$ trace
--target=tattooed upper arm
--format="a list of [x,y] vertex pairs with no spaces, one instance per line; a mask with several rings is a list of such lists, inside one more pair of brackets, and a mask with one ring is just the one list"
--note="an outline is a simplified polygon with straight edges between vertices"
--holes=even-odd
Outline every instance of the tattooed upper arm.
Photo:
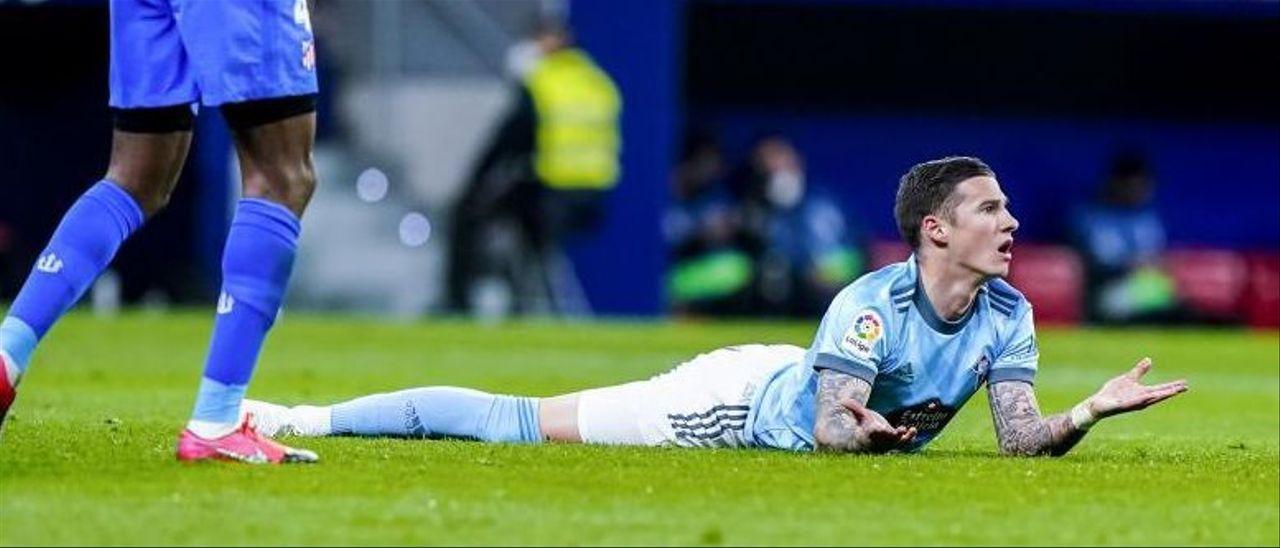
[[1028,456],[1051,454],[1056,455],[1064,454],[1083,437],[1084,432],[1075,428],[1066,413],[1042,418],[1032,384],[1016,381],[1007,381],[988,385],[989,400],[996,432],[1001,452],[1005,454]]
[[869,398],[871,390],[871,384],[865,380],[848,374],[826,369],[819,371],[817,395],[817,406],[814,432],[815,442],[818,450],[845,451],[858,450],[855,439],[859,429],[852,413],[840,403],[845,400],[853,400],[865,404]]

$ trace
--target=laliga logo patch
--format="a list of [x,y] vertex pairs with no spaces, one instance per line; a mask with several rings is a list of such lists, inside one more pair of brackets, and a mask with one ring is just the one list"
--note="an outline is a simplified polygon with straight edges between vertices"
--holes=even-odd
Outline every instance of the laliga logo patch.
[[873,342],[881,337],[882,333],[882,327],[881,320],[875,312],[871,311],[867,311],[858,317],[854,325],[855,334],[859,338],[865,341]]
[[867,358],[871,356],[875,344],[883,335],[883,322],[876,312],[868,309],[861,312],[857,315],[853,324],[845,333],[842,339],[843,348],[856,357]]

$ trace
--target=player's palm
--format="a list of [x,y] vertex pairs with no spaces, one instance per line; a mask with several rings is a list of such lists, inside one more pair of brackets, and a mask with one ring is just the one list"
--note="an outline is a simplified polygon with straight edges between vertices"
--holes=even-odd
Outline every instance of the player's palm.
[[1143,358],[1129,372],[1107,381],[1099,391],[1091,398],[1090,404],[1092,412],[1100,418],[1142,409],[1186,391],[1187,385],[1185,379],[1154,385],[1142,385],[1141,378],[1151,369],[1152,363],[1150,358]]

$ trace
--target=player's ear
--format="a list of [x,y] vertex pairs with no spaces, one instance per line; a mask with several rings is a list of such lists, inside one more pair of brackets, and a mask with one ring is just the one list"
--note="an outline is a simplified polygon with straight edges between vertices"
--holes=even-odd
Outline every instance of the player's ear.
[[930,240],[939,247],[945,247],[949,240],[948,230],[945,222],[935,215],[926,215],[922,220],[921,235]]

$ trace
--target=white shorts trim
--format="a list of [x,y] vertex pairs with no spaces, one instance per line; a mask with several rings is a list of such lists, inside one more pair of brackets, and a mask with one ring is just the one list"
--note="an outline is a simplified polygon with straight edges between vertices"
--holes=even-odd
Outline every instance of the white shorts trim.
[[780,369],[803,359],[804,349],[789,345],[743,345],[719,349],[696,357],[665,373],[646,380],[580,392],[578,403],[578,426],[580,436],[585,443],[620,445],[672,445],[690,447],[742,447],[752,445],[747,430],[755,399],[763,385]]

